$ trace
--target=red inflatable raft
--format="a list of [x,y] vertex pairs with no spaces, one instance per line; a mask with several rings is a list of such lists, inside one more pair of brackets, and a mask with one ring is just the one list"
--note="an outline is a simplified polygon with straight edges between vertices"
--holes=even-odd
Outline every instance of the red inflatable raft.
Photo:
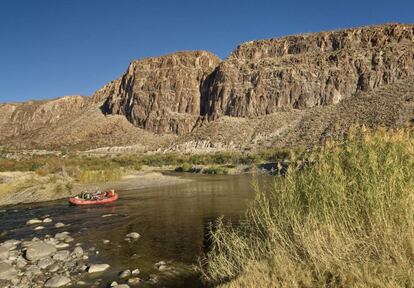
[[87,200],[83,199],[78,196],[70,198],[69,197],[69,202],[74,205],[91,205],[104,204],[111,203],[117,200],[118,200],[118,194],[113,191],[115,190],[109,190],[99,195],[95,195],[94,199]]

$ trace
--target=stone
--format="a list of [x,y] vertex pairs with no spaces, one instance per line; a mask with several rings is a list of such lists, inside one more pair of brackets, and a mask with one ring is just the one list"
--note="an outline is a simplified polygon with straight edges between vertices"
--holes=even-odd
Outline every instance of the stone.
[[159,281],[159,277],[155,274],[150,274],[149,277],[148,283],[149,282],[152,284],[157,284]]
[[130,288],[130,286],[126,284],[118,284],[120,285],[111,286],[114,288]]
[[22,269],[23,268],[27,265],[27,261],[21,256],[19,256],[16,260],[16,266],[18,269]]
[[138,239],[140,238],[140,234],[136,232],[133,232],[128,234],[124,237],[128,238],[133,239]]
[[50,218],[45,218],[44,220],[43,218],[43,223],[50,223],[54,221]]
[[60,250],[62,251],[58,251],[55,255],[52,256],[53,260],[58,261],[68,261],[66,260],[70,259],[70,251],[66,250]]
[[38,267],[34,265],[30,265],[30,266],[26,268],[25,273],[26,276],[31,277],[41,275],[43,274],[39,267]]
[[56,263],[52,264],[50,267],[49,265],[48,271],[52,273],[57,272],[60,268],[60,266]]
[[110,285],[111,287],[116,286],[119,284],[115,281],[113,281]]
[[103,241],[104,244],[109,244],[110,242],[111,241],[106,239],[104,240]]
[[47,257],[40,259],[37,264],[37,266],[41,269],[45,269],[51,265],[55,263],[55,261],[51,259],[53,258]]
[[43,223],[41,222],[43,221],[37,218],[33,218],[35,219],[31,219],[26,222],[26,225],[30,225]]
[[164,272],[168,270],[169,270],[168,266],[164,265],[160,265],[158,268],[158,269],[160,272]]
[[131,274],[134,276],[135,276],[140,274],[140,270],[139,269],[136,269],[132,270]]
[[83,247],[78,247],[80,246],[76,247],[75,248],[72,253],[74,257],[78,258],[83,256],[84,252],[82,248]]
[[33,229],[34,230],[36,231],[45,229],[45,227],[43,226],[38,226]]
[[120,273],[119,277],[122,278],[127,278],[131,276],[131,272],[128,268],[128,270],[125,270]]
[[33,242],[27,249],[25,253],[25,255],[26,259],[30,261],[34,261],[50,256],[56,252],[57,250],[55,246],[39,241],[37,242]]
[[67,226],[65,224],[61,222],[56,222],[58,223],[55,223],[54,227],[57,228],[61,228]]
[[102,272],[110,268],[110,265],[106,264],[93,264],[91,265],[90,265],[88,269],[88,273],[97,273]]
[[164,261],[160,261],[154,264],[155,268],[159,269],[157,268],[164,265],[166,265],[166,262]]
[[132,286],[136,286],[136,285],[140,284],[141,280],[139,277],[133,277],[128,279],[128,284]]
[[17,276],[17,272],[15,268],[9,264],[2,262],[0,262],[0,280],[10,280],[16,277]]
[[63,249],[71,246],[69,245],[71,244],[65,243],[58,243],[54,245],[57,249]]
[[7,247],[1,246],[0,247],[0,260],[4,260],[8,258],[9,254],[9,249],[5,248]]
[[17,246],[18,245],[22,242],[18,240],[10,239],[12,240],[8,240],[2,243],[0,247],[3,247],[9,250],[15,250]]
[[58,275],[57,276],[53,276],[53,277],[47,280],[44,287],[48,287],[52,288],[59,287],[63,287],[69,284],[70,284],[71,280],[67,277]]
[[65,231],[65,232],[56,233],[54,237],[55,239],[59,241],[63,241],[70,236],[67,236],[71,233]]

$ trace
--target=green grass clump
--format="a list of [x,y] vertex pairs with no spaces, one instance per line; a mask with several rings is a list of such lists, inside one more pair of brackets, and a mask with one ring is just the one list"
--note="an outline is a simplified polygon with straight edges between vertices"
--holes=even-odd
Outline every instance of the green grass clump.
[[221,175],[228,174],[228,172],[229,172],[227,167],[213,165],[213,166],[208,167],[205,169],[203,171],[204,174],[208,174]]
[[257,197],[249,208],[242,222],[237,226],[218,221],[215,225],[211,235],[212,249],[201,261],[201,270],[206,280],[217,284],[232,280],[223,287],[414,287],[414,140],[409,131],[386,131],[381,129],[375,132],[351,132],[348,140],[343,143],[329,143],[318,151],[311,152],[307,157],[315,162],[300,169],[290,168],[285,179],[276,179],[274,187],[267,190],[257,186]]

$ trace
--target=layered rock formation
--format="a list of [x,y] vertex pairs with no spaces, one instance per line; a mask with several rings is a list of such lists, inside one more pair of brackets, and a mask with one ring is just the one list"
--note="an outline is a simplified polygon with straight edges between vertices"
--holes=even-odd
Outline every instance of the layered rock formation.
[[96,91],[92,97],[72,96],[46,101],[32,101],[24,103],[0,104],[0,147],[62,149],[66,148],[85,149],[103,148],[94,151],[124,151],[124,147],[136,152],[150,150],[196,152],[224,150],[251,150],[265,147],[305,145],[318,143],[327,136],[340,134],[354,122],[374,127],[378,125],[393,127],[410,123],[414,115],[414,25],[390,24],[384,25],[294,36],[249,42],[241,45],[224,61],[206,51],[191,51],[174,53],[166,56],[133,61],[124,75]]
[[149,58],[132,62],[128,69],[119,82],[114,83],[115,87],[109,94],[103,106],[103,111],[107,114],[116,114],[125,115],[130,122],[137,126],[156,133],[172,132],[178,134],[183,134],[190,131],[200,113],[200,102],[202,91],[202,83],[220,62],[219,58],[211,53],[203,51],[195,51],[191,52],[180,52],[156,58]]
[[269,114],[280,110],[284,107],[302,109],[320,105],[335,104],[359,91],[368,91],[414,74],[414,26],[394,24],[311,34],[248,42],[241,45],[233,52],[227,60],[223,61],[209,78],[207,92],[202,100],[202,115],[223,115],[247,117]]

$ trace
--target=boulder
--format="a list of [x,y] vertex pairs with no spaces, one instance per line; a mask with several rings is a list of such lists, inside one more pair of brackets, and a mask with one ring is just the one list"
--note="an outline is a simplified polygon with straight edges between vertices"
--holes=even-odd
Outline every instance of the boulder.
[[43,258],[38,261],[37,265],[40,269],[44,269],[55,263],[56,262],[49,257],[45,257],[47,258]]
[[36,261],[45,257],[51,256],[52,254],[56,253],[57,250],[55,246],[39,241],[35,242],[33,242],[27,249],[25,253],[25,256],[27,260],[32,261]]
[[4,260],[8,258],[9,254],[9,249],[5,248],[7,247],[0,246],[0,260]]
[[70,251],[66,250],[60,250],[62,251],[58,251],[54,256],[53,254],[53,260],[60,261],[68,261],[66,260],[70,259]]
[[52,288],[59,287],[63,287],[69,284],[70,284],[71,280],[67,277],[59,275],[58,276],[54,276],[46,281],[44,287]]
[[93,264],[88,267],[88,273],[97,273],[102,272],[108,269],[109,269],[110,265],[106,264]]
[[11,280],[17,276],[17,272],[16,269],[9,264],[2,262],[0,262],[0,280]]

